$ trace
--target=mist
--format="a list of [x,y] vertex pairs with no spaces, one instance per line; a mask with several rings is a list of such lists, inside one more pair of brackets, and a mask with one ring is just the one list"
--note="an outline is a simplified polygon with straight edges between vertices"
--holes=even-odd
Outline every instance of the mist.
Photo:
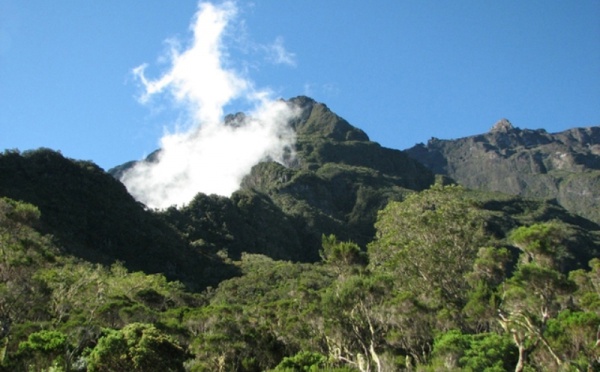
[[[146,73],[147,63],[137,67],[132,71],[144,90],[139,101],[146,105],[154,105],[156,100],[169,100],[170,104],[183,110],[184,123],[173,123],[174,129],[168,129],[158,143],[160,150],[152,160],[139,162],[125,173],[121,180],[136,199],[151,208],[159,209],[187,204],[198,192],[228,196],[238,189],[242,178],[250,172],[252,166],[265,159],[283,162],[285,156],[289,156],[295,141],[295,134],[287,122],[297,114],[297,109],[286,102],[274,99],[268,88],[257,89],[249,78],[242,73],[233,69],[227,58],[227,39],[229,29],[239,14],[234,3],[228,2],[222,4],[200,3],[190,26],[193,35],[186,48],[179,40],[171,40],[168,54],[164,57],[169,63],[168,69],[156,79],[147,78]],[[240,101],[250,107],[244,116],[237,117],[235,123],[224,123],[224,108],[233,102]],[[293,54],[285,51],[282,40],[277,38],[274,44],[281,63],[292,64]]]

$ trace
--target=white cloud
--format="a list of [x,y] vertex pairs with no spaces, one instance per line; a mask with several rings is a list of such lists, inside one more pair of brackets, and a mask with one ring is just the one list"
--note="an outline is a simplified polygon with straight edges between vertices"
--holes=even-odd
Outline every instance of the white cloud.
[[[187,130],[168,133],[159,141],[161,150],[155,162],[140,162],[123,176],[122,180],[132,195],[150,207],[161,208],[188,203],[198,192],[211,193],[228,196],[238,188],[241,180],[255,164],[268,157],[282,163],[286,149],[292,148],[295,139],[293,131],[286,123],[297,111],[285,102],[272,100],[268,89],[256,89],[251,81],[227,66],[224,38],[226,29],[236,17],[237,9],[233,3],[227,2],[219,6],[208,3],[200,3],[192,24],[193,37],[188,49],[181,51],[180,43],[172,42],[169,55],[170,69],[156,80],[148,79],[145,74],[146,64],[137,67],[133,71],[143,86],[144,93],[140,98],[141,102],[150,103],[151,97],[166,94],[185,107],[191,122]],[[237,99],[245,100],[254,107],[240,126],[224,125],[223,120],[224,106]],[[291,58],[282,48],[282,58]]]
[[296,66],[296,57],[294,53],[288,52],[284,46],[284,41],[282,37],[277,37],[274,42],[270,45],[266,47],[268,54],[268,59],[272,62],[276,64],[283,64],[291,66]]
[[170,58],[172,66],[170,71],[157,80],[148,80],[144,74],[146,63],[134,69],[134,74],[138,77],[145,88],[145,93],[141,98],[142,102],[147,102],[150,96],[167,91],[178,101],[189,105],[189,110],[196,115],[195,119],[200,122],[217,122],[223,115],[222,109],[224,105],[231,100],[236,98],[249,88],[249,82],[245,80],[234,71],[226,69],[223,65],[223,51],[222,36],[227,24],[233,20],[236,14],[236,9],[233,3],[227,2],[219,7],[209,3],[201,3],[192,25],[193,37],[193,42],[190,48],[181,52],[179,48],[179,43],[171,42]]

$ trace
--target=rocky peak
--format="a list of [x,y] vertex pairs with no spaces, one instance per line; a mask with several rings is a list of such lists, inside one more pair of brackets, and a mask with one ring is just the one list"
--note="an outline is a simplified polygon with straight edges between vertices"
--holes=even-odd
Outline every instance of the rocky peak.
[[301,113],[296,119],[292,120],[291,125],[299,136],[305,136],[320,137],[338,141],[369,141],[369,138],[365,132],[351,125],[345,120],[330,110],[325,104],[317,102],[311,98],[304,96],[298,96],[287,101],[301,109]]
[[239,127],[243,126],[247,118],[246,114],[242,112],[239,112],[235,114],[229,114],[224,117],[224,124],[227,126],[231,126],[235,128],[239,128]]
[[503,118],[494,124],[490,131],[490,132],[495,133],[506,133],[514,129],[515,129],[511,123],[508,119]]
[[600,178],[600,127],[574,128],[558,133],[549,133],[543,129],[522,129],[515,127],[505,118],[495,124],[488,133],[452,140],[432,140],[425,146],[416,146],[407,150],[408,154],[435,172],[450,177],[459,183],[469,188],[508,193],[534,198],[556,199],[560,205],[573,212],[600,223],[600,196],[598,185]]

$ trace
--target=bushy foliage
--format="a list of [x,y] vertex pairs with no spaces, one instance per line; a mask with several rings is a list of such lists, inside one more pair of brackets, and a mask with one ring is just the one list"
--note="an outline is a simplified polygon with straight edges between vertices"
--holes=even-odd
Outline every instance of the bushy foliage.
[[169,336],[161,332],[152,325],[137,323],[132,323],[119,330],[107,330],[105,335],[99,339],[97,344],[91,352],[88,358],[88,371],[92,372],[113,371],[163,371],[167,372],[184,371],[183,364],[186,355],[184,350]]

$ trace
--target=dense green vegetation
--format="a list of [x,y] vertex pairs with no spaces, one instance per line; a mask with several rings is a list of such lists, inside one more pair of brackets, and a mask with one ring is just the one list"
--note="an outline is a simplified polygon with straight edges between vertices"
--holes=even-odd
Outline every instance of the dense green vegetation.
[[224,258],[242,274],[202,291],[191,292],[178,282],[167,280],[164,275],[130,271],[120,263],[101,265],[65,254],[54,238],[39,231],[40,211],[33,205],[6,198],[0,199],[0,276],[1,365],[4,370],[105,371],[305,371],[486,370],[586,370],[600,367],[596,331],[600,325],[600,267],[597,230],[581,228],[547,211],[554,206],[512,198],[496,199],[455,186],[438,184],[401,202],[392,202],[377,216],[376,237],[365,251],[355,243],[340,241],[333,235],[323,236],[319,262],[303,263],[275,260],[263,255],[242,252],[238,259]]
[[[220,258],[189,244],[185,237],[159,215],[150,213],[130,196],[124,186],[91,162],[67,159],[58,152],[47,149],[40,149],[21,153],[17,151],[6,151],[0,155],[0,195],[33,204],[42,212],[39,226],[41,233],[53,235],[62,252],[79,257],[87,261],[107,265],[120,261],[130,270],[164,274],[170,279],[179,280],[195,290],[218,283],[220,279],[233,275],[235,268],[226,266]],[[220,276],[219,272],[227,273]]]

